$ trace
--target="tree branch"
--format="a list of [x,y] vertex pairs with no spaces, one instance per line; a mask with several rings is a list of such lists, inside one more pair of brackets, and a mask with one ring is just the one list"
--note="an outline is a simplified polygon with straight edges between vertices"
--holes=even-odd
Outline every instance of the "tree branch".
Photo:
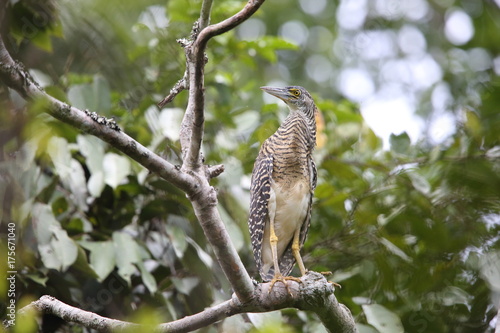
[[[190,42],[186,42],[185,46],[187,71],[189,80],[189,95],[188,104],[181,124],[180,137],[183,160],[182,170],[198,177],[199,192],[189,197],[193,205],[194,210],[207,238],[212,245],[217,259],[240,301],[244,303],[251,301],[253,294],[253,284],[234,247],[217,209],[217,196],[215,191],[209,184],[210,175],[215,173],[203,167],[203,159],[200,150],[203,137],[205,100],[204,91],[204,67],[206,62],[205,51],[208,40],[233,28],[251,16],[265,0],[250,0],[242,10],[231,17],[217,24],[211,25],[199,31],[203,25],[198,22],[194,24]],[[201,21],[206,22],[210,15],[210,0],[206,0],[202,6]]]
[[202,4],[199,22],[199,28],[202,30],[206,28],[210,23],[210,15],[213,2],[213,0],[204,0]]
[[184,74],[183,78],[178,81],[170,91],[168,95],[161,101],[157,104],[160,109],[164,107],[164,106],[172,101],[179,93],[188,88],[187,83],[187,70]]
[[[194,170],[201,166],[200,148],[203,136],[204,114],[204,66],[206,62],[205,53],[206,46],[209,40],[215,36],[219,35],[232,29],[243,22],[254,14],[265,0],[250,0],[241,11],[229,18],[219,23],[208,26],[202,30],[198,34],[197,30],[202,26],[195,24],[193,31],[194,41],[186,46],[187,69],[189,78],[189,96],[187,109],[181,127],[181,133],[180,137],[184,160],[183,168]],[[208,13],[202,13],[202,16],[209,17]]]
[[[220,304],[209,308],[197,314],[185,317],[172,322],[148,328],[157,332],[167,332],[171,333],[191,331],[211,324],[236,314],[247,312],[266,312],[291,307],[295,307],[305,310],[316,312],[330,332],[346,332],[353,333],[357,331],[354,321],[348,309],[337,301],[333,293],[335,288],[320,273],[310,272],[301,278],[302,283],[288,281],[289,290],[282,284],[278,282],[269,293],[270,283],[259,284],[255,290],[255,295],[250,303],[242,303],[235,295],[231,299]],[[144,326],[132,323],[106,318],[93,313],[70,306],[50,296],[45,295],[19,311],[18,315],[23,316],[33,309],[37,312],[56,315],[66,321],[76,323],[88,328],[94,329],[101,332],[120,331],[133,329],[138,330],[144,330]]]
[[50,314],[54,315],[68,322],[73,322],[88,328],[94,329],[100,332],[106,332],[121,331],[135,329],[140,329],[142,325],[121,321],[100,316],[94,313],[83,310],[66,304],[51,296],[45,295],[38,300],[23,308],[19,311],[18,315],[22,316],[34,310],[41,313]]
[[246,303],[251,301],[253,297],[254,287],[252,282],[233,244],[221,218],[217,206],[217,194],[215,189],[209,185],[207,178],[203,175],[200,179],[200,191],[198,195],[190,197],[194,211],[203,230],[205,235],[212,246],[216,257],[225,275],[241,302]]
[[[183,76],[183,78],[178,81],[170,91],[168,95],[161,101],[157,104],[159,108],[163,108],[167,104],[171,102],[180,92],[188,88],[188,79],[187,64],[186,66],[186,70]],[[208,26],[210,22],[210,16],[213,0],[203,0],[202,6],[197,28],[202,30]],[[182,39],[178,41],[182,44],[184,40]],[[182,45],[185,47],[186,45]]]
[[99,123],[95,121],[83,111],[62,102],[45,93],[22,66],[14,61],[6,49],[3,40],[0,35],[0,76],[9,86],[17,91],[20,95],[29,100],[42,99],[47,102],[47,107],[46,112],[53,116],[53,117],[78,129],[85,133],[91,134],[103,140],[138,162],[142,165],[187,193],[195,193],[197,190],[193,177],[188,174],[182,172],[176,167],[145,147],[135,140],[123,132]]
[[249,0],[243,9],[231,17],[223,21],[216,24],[211,25],[201,31],[196,41],[198,49],[205,49],[207,42],[212,38],[216,36],[224,33],[234,28],[245,21],[250,17],[258,10],[265,0]]

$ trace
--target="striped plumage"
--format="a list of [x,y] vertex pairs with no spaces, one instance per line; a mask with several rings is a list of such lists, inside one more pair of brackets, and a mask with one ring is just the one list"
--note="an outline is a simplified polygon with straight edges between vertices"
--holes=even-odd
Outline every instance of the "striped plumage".
[[[316,168],[312,158],[312,154],[316,141],[316,126],[315,115],[318,111],[309,93],[302,87],[295,86],[282,88],[261,87],[264,91],[283,100],[289,107],[290,113],[275,133],[264,142],[254,165],[251,184],[251,197],[249,225],[254,256],[261,276],[264,281],[275,280],[284,282],[283,278],[288,275],[297,260],[302,275],[306,273],[299,251],[305,240],[310,223],[313,192],[316,186]],[[276,246],[275,255],[273,252],[273,239]],[[279,268],[277,272],[274,266],[276,262]],[[295,250],[291,245],[295,242]],[[272,238],[274,232],[276,237]]]

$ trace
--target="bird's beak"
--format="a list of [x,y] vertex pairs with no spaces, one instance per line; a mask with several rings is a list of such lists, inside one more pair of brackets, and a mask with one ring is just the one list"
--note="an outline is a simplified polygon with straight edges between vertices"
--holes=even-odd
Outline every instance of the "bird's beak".
[[263,86],[264,87],[260,87],[260,89],[269,94],[278,98],[279,98],[285,102],[289,100],[291,96],[290,94],[286,88],[279,88],[275,87]]

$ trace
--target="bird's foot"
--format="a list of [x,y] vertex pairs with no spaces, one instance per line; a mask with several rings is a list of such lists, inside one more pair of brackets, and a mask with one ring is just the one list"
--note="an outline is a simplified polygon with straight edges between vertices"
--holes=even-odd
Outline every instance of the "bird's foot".
[[271,281],[269,282],[271,283],[268,291],[269,294],[272,290],[276,282],[280,282],[284,284],[286,288],[288,293],[292,296],[293,296],[286,281],[289,280],[295,281],[296,282],[301,283],[303,282],[299,278],[291,276],[284,276],[280,274],[279,275],[275,275]]
[[327,281],[330,283],[334,285],[335,287],[342,288],[342,286],[341,285],[337,283],[332,281]]
[[[326,271],[328,272],[321,272],[319,273],[326,277],[327,276],[329,276],[333,274],[331,271]],[[336,287],[341,288],[341,285],[337,283],[332,281],[327,281],[332,284]]]

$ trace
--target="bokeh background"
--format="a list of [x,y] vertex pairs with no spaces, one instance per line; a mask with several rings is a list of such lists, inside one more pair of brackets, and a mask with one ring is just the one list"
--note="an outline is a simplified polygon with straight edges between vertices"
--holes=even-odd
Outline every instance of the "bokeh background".
[[[212,39],[207,48],[206,85],[206,123],[203,150],[208,164],[224,163],[227,171],[213,182],[219,192],[219,209],[233,241],[251,275],[257,277],[247,230],[250,174],[261,143],[274,132],[288,112],[284,104],[258,90],[263,85],[302,85],[313,95],[325,118],[324,142],[315,152],[319,173],[311,229],[303,253],[308,269],[334,272],[330,279],[342,285],[335,296],[350,308],[362,332],[494,332],[500,299],[500,2],[472,0],[345,0],[268,0],[252,18],[233,31]],[[26,102],[2,83],[0,87],[1,123],[0,184],[2,249],[9,221],[17,224],[17,286],[18,308],[46,293],[72,305],[113,318],[149,323],[174,320],[230,298],[231,292],[184,194],[106,144],[46,115],[42,101]],[[185,91],[161,111],[155,106],[184,74],[184,52],[175,39],[188,37],[201,8],[201,0],[129,1],[9,0],[1,33],[13,57],[23,63],[48,93],[75,106],[114,118],[124,131],[173,163],[179,163],[178,129],[188,97]],[[269,313],[237,315],[199,332],[321,332],[325,330],[312,313],[291,309]],[[13,332],[79,332],[86,331],[46,315],[41,322],[19,320]],[[214,1],[211,20],[217,23],[243,8],[245,1],[219,1]],[[0,280],[0,290],[7,290],[6,281]],[[3,304],[7,292],[0,292]]]

